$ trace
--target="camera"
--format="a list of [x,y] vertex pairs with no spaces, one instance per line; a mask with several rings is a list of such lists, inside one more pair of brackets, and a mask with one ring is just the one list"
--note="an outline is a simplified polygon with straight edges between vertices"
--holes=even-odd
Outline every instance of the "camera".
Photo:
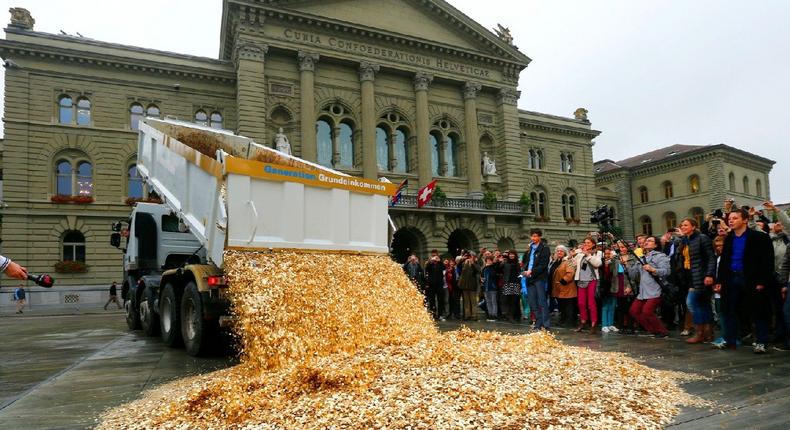
[[614,208],[611,208],[607,205],[603,205],[594,210],[590,212],[590,223],[598,224],[602,231],[606,231],[610,230],[613,226],[614,216]]
[[724,215],[722,209],[716,209],[713,213],[714,218],[718,218],[720,219],[724,217]]

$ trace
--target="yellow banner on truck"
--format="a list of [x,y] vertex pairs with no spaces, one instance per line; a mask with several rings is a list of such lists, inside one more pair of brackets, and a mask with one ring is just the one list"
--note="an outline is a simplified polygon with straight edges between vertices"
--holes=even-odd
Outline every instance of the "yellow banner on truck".
[[340,175],[327,171],[306,169],[302,168],[242,159],[229,156],[225,161],[226,174],[237,174],[277,181],[301,183],[307,185],[329,188],[338,188],[359,193],[375,194],[387,196],[392,196],[398,188],[395,184],[351,176]]

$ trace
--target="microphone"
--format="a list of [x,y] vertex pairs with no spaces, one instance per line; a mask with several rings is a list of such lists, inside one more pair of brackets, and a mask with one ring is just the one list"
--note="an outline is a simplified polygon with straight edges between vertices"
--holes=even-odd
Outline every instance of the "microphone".
[[52,288],[54,284],[55,280],[51,276],[46,274],[36,275],[28,273],[27,278],[28,280],[32,281],[38,285],[45,288]]

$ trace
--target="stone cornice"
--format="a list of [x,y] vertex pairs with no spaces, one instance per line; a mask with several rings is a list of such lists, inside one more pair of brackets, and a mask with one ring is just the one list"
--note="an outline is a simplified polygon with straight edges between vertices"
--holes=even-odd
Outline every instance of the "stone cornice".
[[200,79],[228,82],[235,82],[236,78],[230,63],[226,62],[195,57],[182,57],[175,54],[169,55],[160,51],[151,52],[166,57],[204,61],[208,65],[214,66],[219,65],[228,70],[222,71],[213,68],[203,68],[185,65],[124,56],[124,52],[146,52],[146,50],[137,49],[118,48],[118,55],[110,55],[88,50],[66,49],[58,47],[7,40],[0,40],[0,56],[21,55],[61,62],[65,61],[105,67],[156,73]]
[[[451,55],[459,58],[502,66],[506,71],[505,75],[511,79],[527,66],[531,60],[515,48],[505,49],[500,45],[500,41],[495,42],[481,35],[476,32],[478,40],[484,41],[490,49],[497,52],[500,56],[493,56],[483,51],[472,51],[465,48],[443,44],[405,34],[401,34],[384,30],[310,14],[291,9],[276,8],[276,3],[284,3],[277,0],[236,0],[225,4],[232,10],[223,10],[223,19],[221,39],[221,58],[228,58],[232,48],[234,26],[229,20],[237,20],[237,16],[240,7],[253,8],[263,17],[298,23],[304,25],[327,28],[335,32],[341,32],[384,41]],[[470,27],[475,26],[483,28],[467,17],[461,18],[454,15],[448,19],[457,26],[465,24]],[[429,0],[420,0],[424,3],[429,3],[433,6],[438,7],[437,2]],[[443,9],[441,13],[450,14]]]
[[527,119],[523,118],[520,118],[520,127],[524,128],[550,132],[571,135],[584,137],[592,139],[600,135],[600,131],[587,128],[574,127],[569,125],[562,125],[553,123]]

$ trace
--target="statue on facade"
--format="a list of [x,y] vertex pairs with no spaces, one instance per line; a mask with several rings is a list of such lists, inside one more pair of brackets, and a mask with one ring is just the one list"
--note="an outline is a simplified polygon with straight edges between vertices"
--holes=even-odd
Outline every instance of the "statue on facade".
[[283,153],[287,155],[291,155],[291,147],[289,141],[287,137],[284,133],[282,127],[280,127],[278,132],[275,136],[274,141],[276,150]]
[[493,176],[497,175],[495,162],[488,156],[487,152],[484,152],[482,160],[482,172],[484,176]]
[[588,110],[584,108],[579,108],[574,111],[574,116],[576,120],[587,121],[588,121]]
[[35,21],[30,13],[27,9],[19,7],[13,7],[9,9],[11,16],[11,20],[10,25],[13,26],[29,30],[33,29]]
[[513,46],[513,38],[509,29],[509,28],[505,27],[500,24],[497,24],[497,28],[494,31],[498,38],[499,38],[506,43]]

